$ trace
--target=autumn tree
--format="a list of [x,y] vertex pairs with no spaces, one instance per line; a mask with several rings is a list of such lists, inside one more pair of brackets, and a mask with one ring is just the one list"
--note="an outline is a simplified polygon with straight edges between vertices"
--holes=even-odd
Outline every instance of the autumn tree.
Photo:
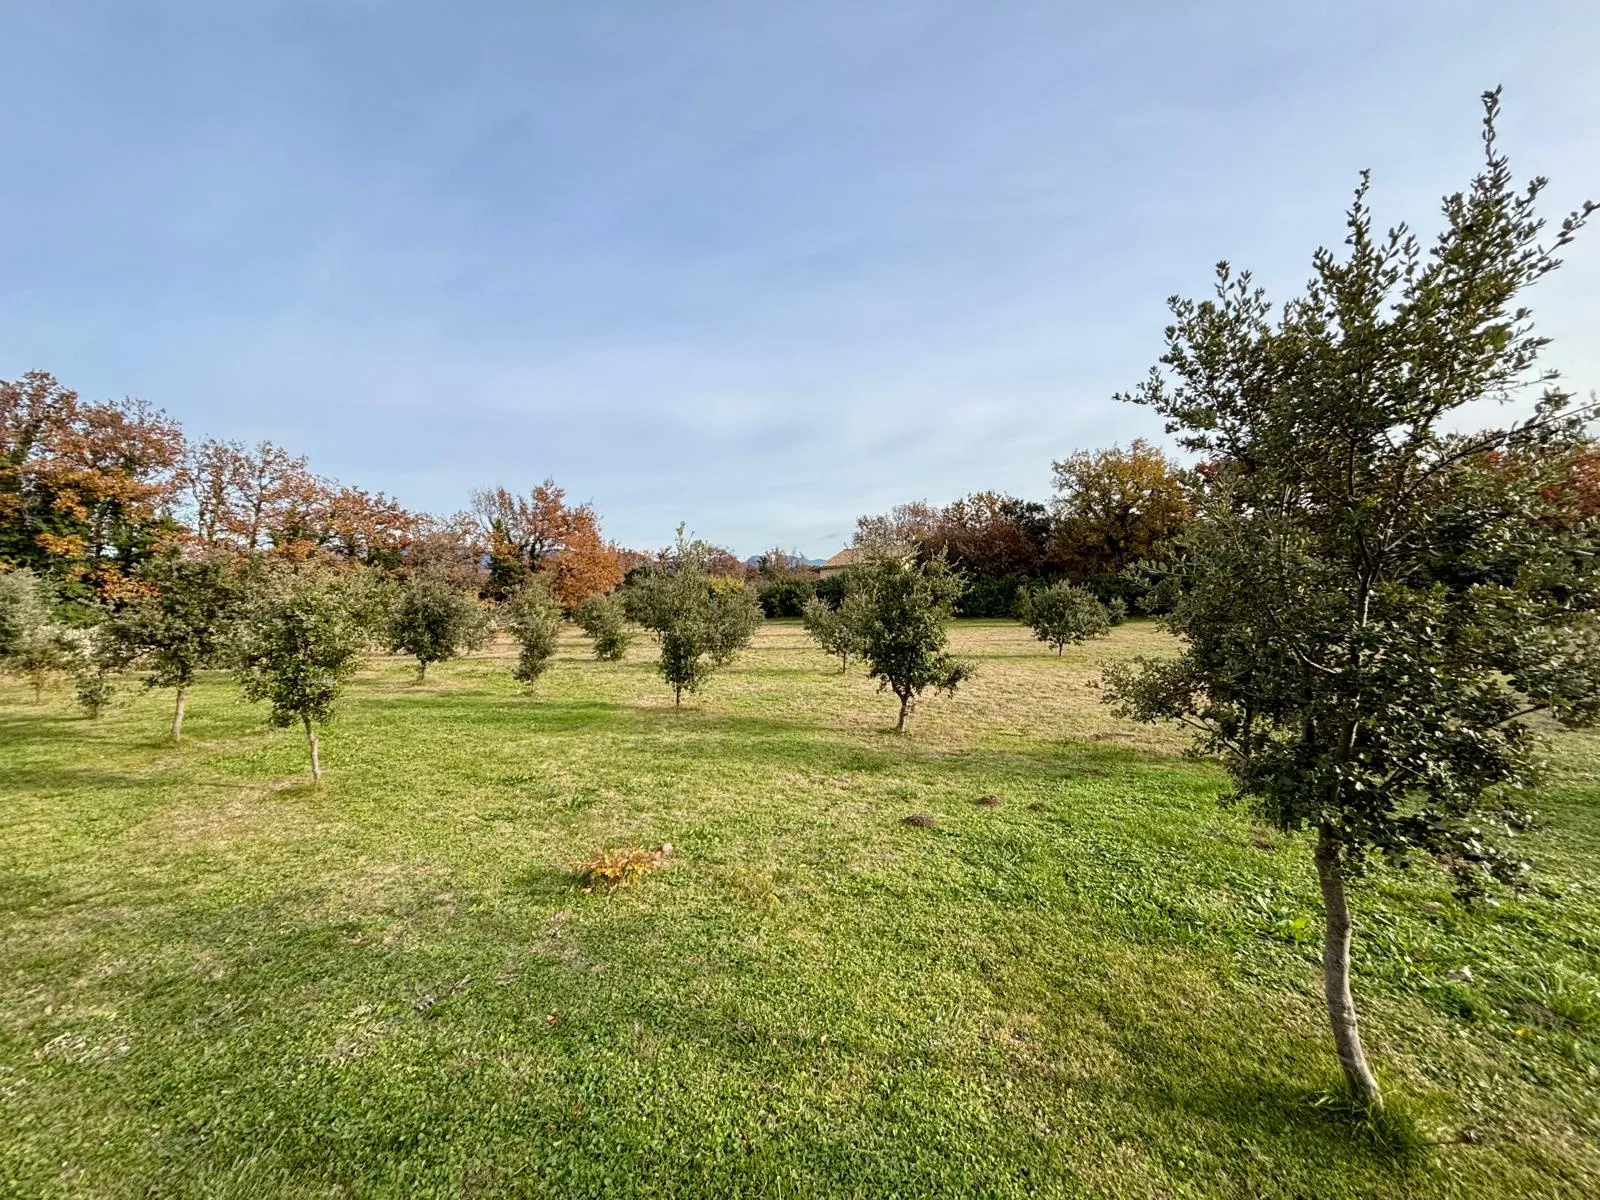
[[[1185,587],[1167,624],[1182,641],[1182,654],[1108,672],[1109,696],[1136,718],[1182,720],[1232,773],[1234,798],[1286,832],[1308,831],[1324,909],[1323,987],[1337,1055],[1353,1096],[1370,1109],[1383,1102],[1363,1049],[1350,979],[1354,922],[1346,892],[1366,865],[1437,862],[1469,892],[1523,875],[1512,834],[1527,822],[1516,801],[1541,759],[1533,715],[1580,725],[1600,716],[1600,522],[1563,502],[1575,466],[1592,447],[1554,374],[1536,366],[1543,347],[1520,293],[1551,271],[1594,205],[1570,215],[1547,243],[1537,205],[1545,180],[1517,187],[1495,140],[1498,92],[1485,95],[1484,166],[1467,188],[1444,199],[1444,227],[1427,252],[1403,226],[1380,235],[1373,226],[1365,174],[1347,216],[1346,251],[1317,250],[1307,290],[1273,315],[1261,290],[1222,263],[1212,299],[1175,301],[1161,366],[1129,398],[1162,413],[1186,446],[1219,464],[1197,521],[1183,537]],[[1479,436],[1455,434],[1477,402],[1503,400],[1530,386],[1543,390],[1525,421]]]
[[201,671],[224,665],[233,647],[239,619],[243,615],[246,587],[236,568],[223,556],[214,552],[202,557],[186,558],[170,552],[141,564],[130,599],[103,624],[103,654],[118,667],[139,666],[145,670],[145,685],[150,688],[172,688],[175,692],[171,737],[174,742],[181,740],[188,693]]
[[46,372],[35,371],[16,381],[0,381],[0,562],[27,567],[53,578],[64,601],[89,601],[114,597],[130,570],[176,532],[170,513],[184,440],[177,424],[144,402],[132,399],[88,404]]
[[1071,578],[1082,580],[1119,571],[1141,560],[1149,559],[1192,521],[1191,493],[1180,467],[1145,440],[1135,440],[1127,451],[1116,447],[1096,452],[1081,451],[1052,464],[1055,480],[1053,556]]
[[359,583],[326,568],[303,566],[269,572],[254,586],[252,600],[243,621],[236,667],[246,700],[269,702],[271,723],[279,728],[301,723],[306,736],[313,782],[320,786],[322,775],[317,727],[332,719],[337,699],[356,670],[370,633],[362,614],[363,598],[352,593]]
[[533,572],[549,573],[549,589],[566,608],[574,608],[588,595],[612,590],[623,582],[622,558],[617,548],[603,540],[596,512],[590,504],[567,505],[564,490],[548,478],[526,497],[515,495],[502,486],[473,493],[473,510],[489,550],[491,595],[498,599],[512,594]]
[[974,673],[972,664],[952,658],[946,651],[947,635],[945,627],[962,587],[961,577],[941,558],[921,562],[907,555],[884,554],[858,570],[857,581],[861,591],[860,653],[872,678],[879,680],[879,690],[891,690],[900,702],[897,731],[904,734],[907,717],[917,699],[927,688],[951,694]]
[[417,682],[422,682],[431,663],[449,660],[465,650],[474,649],[481,645],[487,630],[486,615],[477,600],[465,594],[442,574],[428,573],[411,577],[398,586],[384,621],[383,642],[390,652],[403,652],[416,658],[418,663]]
[[1023,619],[1039,639],[1055,647],[1059,658],[1066,644],[1080,642],[1109,633],[1113,621],[1111,611],[1088,590],[1063,581],[1029,594]]
[[524,684],[531,684],[545,671],[557,645],[563,618],[561,605],[551,594],[544,580],[535,578],[530,580],[504,604],[502,618],[507,628],[518,642],[519,654],[517,665],[513,668],[513,676]]
[[595,657],[602,661],[619,661],[624,658],[632,639],[632,634],[627,625],[627,615],[622,596],[617,593],[602,594],[596,593],[585,598],[576,609],[575,618],[583,632],[592,640]]

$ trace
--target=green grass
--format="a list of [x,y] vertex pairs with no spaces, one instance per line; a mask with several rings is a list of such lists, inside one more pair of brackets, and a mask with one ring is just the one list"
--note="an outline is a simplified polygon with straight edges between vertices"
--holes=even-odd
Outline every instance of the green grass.
[[[970,622],[952,637],[982,668],[972,686],[919,708],[908,740],[893,736],[894,705],[855,670],[842,678],[792,623],[769,624],[742,660],[675,712],[643,645],[620,665],[589,662],[574,635],[531,697],[515,689],[506,650],[438,666],[420,687],[408,662],[374,658],[324,737],[325,788],[308,789],[299,737],[270,729],[221,676],[196,689],[183,746],[163,742],[170,693],[139,694],[96,723],[77,715],[63,691],[36,708],[20,685],[0,689],[0,1196],[674,1196],[1596,1196],[1600,1188],[1600,740],[1562,735],[1541,831],[1527,838],[1542,884],[1530,895],[1467,911],[1432,873],[1384,874],[1358,884],[1358,985],[1369,1045],[1396,1115],[1364,1123],[1343,1110],[1318,992],[1316,893],[1306,849],[1215,805],[1220,772],[1182,757],[1176,733],[1122,724],[1097,703],[1097,663],[1164,645],[1144,623],[1057,658],[1012,625]],[[571,862],[597,846],[675,846],[665,869],[612,896],[575,887]]]

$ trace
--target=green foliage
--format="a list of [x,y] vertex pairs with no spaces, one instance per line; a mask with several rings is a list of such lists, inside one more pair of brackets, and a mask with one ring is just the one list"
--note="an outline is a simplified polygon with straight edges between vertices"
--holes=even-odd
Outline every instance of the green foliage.
[[75,700],[90,718],[98,719],[114,702],[116,690],[112,675],[115,665],[115,658],[105,650],[105,625],[84,633],[86,643],[77,665],[75,683]]
[[952,607],[954,615],[965,618],[1009,618],[1016,615],[1019,589],[1027,583],[1023,576],[1009,575],[1005,576],[967,576],[965,588]]
[[514,677],[525,684],[532,684],[547,668],[549,660],[553,656],[562,626],[563,612],[561,605],[552,595],[542,579],[533,577],[505,603],[502,615],[505,625],[519,643],[518,661],[512,672]]
[[792,618],[802,616],[806,606],[817,594],[817,582],[807,578],[781,578],[766,583],[759,589],[758,594],[762,615],[767,618]]
[[[1348,215],[1345,255],[1318,250],[1309,289],[1272,320],[1262,292],[1221,264],[1214,300],[1175,300],[1163,364],[1131,398],[1161,411],[1184,445],[1212,462],[1200,520],[1183,538],[1173,573],[1183,581],[1168,623],[1186,646],[1181,656],[1108,672],[1110,697],[1139,719],[1179,718],[1200,730],[1200,748],[1227,764],[1237,797],[1284,831],[1313,830],[1328,922],[1325,955],[1330,1015],[1350,1085],[1365,1103],[1380,1102],[1360,1049],[1347,983],[1350,925],[1343,880],[1375,852],[1399,863],[1434,860],[1449,869],[1466,895],[1527,872],[1515,836],[1531,819],[1516,800],[1535,775],[1539,744],[1526,718],[1539,711],[1569,725],[1594,722],[1600,706],[1600,520],[1565,507],[1562,483],[1587,445],[1566,396],[1535,365],[1543,345],[1517,295],[1549,272],[1593,206],[1568,217],[1547,249],[1535,208],[1544,180],[1517,189],[1494,139],[1498,95],[1488,95],[1484,128],[1485,166],[1466,191],[1445,199],[1445,227],[1428,255],[1403,228],[1375,234],[1362,181]],[[1526,423],[1470,437],[1453,434],[1472,401],[1503,396],[1530,385],[1544,389]]]
[[917,697],[928,688],[950,694],[974,673],[973,664],[952,658],[944,650],[947,639],[945,624],[962,589],[962,579],[942,557],[923,562],[891,554],[882,556],[858,572],[855,584],[861,589],[860,654],[881,690],[890,690],[901,701],[897,729],[904,733],[906,718]]
[[241,621],[236,668],[246,700],[269,703],[271,724],[282,728],[298,722],[308,726],[329,721],[342,688],[355,672],[368,640],[351,580],[327,570],[307,567],[270,573],[260,581]]
[[1113,623],[1109,609],[1087,589],[1061,582],[1032,593],[1027,603],[1025,621],[1038,639],[1054,646],[1059,657],[1065,644],[1081,642],[1108,633]]
[[859,588],[845,593],[840,608],[830,607],[822,598],[814,598],[806,604],[803,613],[803,626],[812,639],[829,655],[839,658],[841,674],[847,669],[850,659],[860,655],[862,646],[862,631],[866,593]]
[[147,687],[191,687],[198,672],[224,665],[236,642],[236,625],[244,610],[246,586],[237,569],[221,554],[189,559],[170,554],[142,562],[136,572],[137,593],[103,625],[106,653],[117,665],[143,667]]
[[632,618],[656,634],[661,646],[657,669],[674,691],[675,704],[680,704],[684,692],[694,693],[701,684],[748,645],[761,619],[758,599],[741,581],[709,575],[705,569],[709,549],[705,543],[687,539],[680,525],[677,541],[654,570],[636,575],[626,594],[627,611]]
[[67,626],[55,618],[55,593],[47,582],[26,568],[0,573],[0,668],[25,679],[33,688],[36,701],[42,698],[44,688],[57,677],[76,673],[85,659],[88,647],[83,631]]
[[418,680],[424,679],[428,665],[455,657],[461,651],[481,647],[488,628],[487,617],[481,605],[441,574],[426,573],[415,576],[401,584],[390,606],[384,630],[384,642],[389,651],[408,653],[418,659]]
[[762,612],[757,594],[740,583],[737,587],[710,587],[707,620],[707,655],[713,667],[721,667],[732,661],[738,652],[748,647],[762,619]]
[[620,661],[626,654],[632,639],[632,634],[627,625],[628,619],[624,597],[621,593],[593,594],[581,601],[575,612],[575,619],[586,635],[593,641],[595,658],[602,661]]

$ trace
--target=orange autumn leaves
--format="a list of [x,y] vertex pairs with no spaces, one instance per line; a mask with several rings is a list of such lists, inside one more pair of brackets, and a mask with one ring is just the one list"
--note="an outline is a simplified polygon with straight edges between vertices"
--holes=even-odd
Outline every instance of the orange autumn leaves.
[[498,488],[474,495],[474,511],[443,518],[411,512],[383,493],[345,486],[313,472],[305,459],[267,441],[253,446],[211,439],[188,443],[179,424],[138,399],[89,404],[46,372],[32,372],[15,381],[0,380],[0,566],[27,566],[54,579],[66,598],[113,601],[126,594],[137,562],[176,543],[214,552],[305,560],[315,557],[398,572],[442,570],[460,586],[501,598],[535,573],[546,576],[556,597],[568,607],[619,584],[635,558],[605,540],[592,505],[568,505],[563,490],[549,479],[522,497]]

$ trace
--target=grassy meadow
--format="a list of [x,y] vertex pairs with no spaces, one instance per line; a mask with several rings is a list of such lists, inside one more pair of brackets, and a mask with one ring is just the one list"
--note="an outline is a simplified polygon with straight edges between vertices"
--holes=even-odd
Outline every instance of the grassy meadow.
[[[509,678],[509,646],[434,667],[420,686],[408,660],[372,657],[323,739],[324,788],[310,789],[299,731],[274,731],[221,674],[194,691],[183,745],[166,742],[171,694],[135,692],[97,722],[81,716],[62,687],[36,707],[20,682],[0,681],[0,1192],[21,1197],[981,1196],[1592,1197],[1600,1194],[1600,736],[1560,734],[1528,854],[1540,868],[1535,892],[1466,910],[1431,872],[1383,873],[1357,884],[1357,983],[1368,1044],[1394,1112],[1373,1124],[1346,1111],[1320,1000],[1315,880],[1306,848],[1215,804],[1222,772],[1181,756],[1181,734],[1121,723],[1097,701],[1100,662],[1164,647],[1154,626],[1137,621],[1059,658],[1010,623],[958,622],[951,639],[980,672],[956,697],[925,700],[899,739],[893,699],[811,647],[796,623],[772,622],[736,663],[675,711],[643,638],[623,663],[594,663],[575,631],[531,695]],[[597,847],[673,845],[663,870],[612,895],[580,889],[570,865]]]

